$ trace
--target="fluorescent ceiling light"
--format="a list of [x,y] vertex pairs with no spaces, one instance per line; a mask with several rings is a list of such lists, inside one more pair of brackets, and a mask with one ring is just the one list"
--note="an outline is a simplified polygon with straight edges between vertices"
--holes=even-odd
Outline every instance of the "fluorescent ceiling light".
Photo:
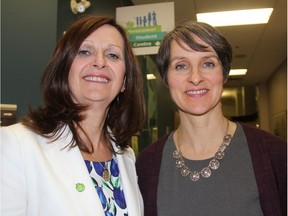
[[156,79],[156,76],[153,74],[148,74],[146,75],[147,79],[147,80],[151,80]]
[[229,73],[229,76],[241,76],[246,74],[247,73],[247,69],[231,69]]
[[271,14],[273,10],[273,8],[264,8],[262,9],[238,10],[232,11],[215,12],[207,13],[198,13],[197,16],[197,21],[207,23],[213,26],[229,26],[240,25],[259,24],[268,23]]

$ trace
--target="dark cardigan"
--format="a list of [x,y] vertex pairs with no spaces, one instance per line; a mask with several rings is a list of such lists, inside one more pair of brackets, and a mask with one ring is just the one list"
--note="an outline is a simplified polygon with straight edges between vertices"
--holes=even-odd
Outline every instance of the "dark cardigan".
[[[257,128],[247,125],[241,124],[247,139],[248,144],[253,166],[259,194],[261,208],[265,216],[286,216],[287,212],[287,143],[282,139]],[[157,189],[163,149],[165,143],[169,135],[166,135],[140,152],[136,162],[136,166],[140,188],[144,202],[144,216],[157,216]]]

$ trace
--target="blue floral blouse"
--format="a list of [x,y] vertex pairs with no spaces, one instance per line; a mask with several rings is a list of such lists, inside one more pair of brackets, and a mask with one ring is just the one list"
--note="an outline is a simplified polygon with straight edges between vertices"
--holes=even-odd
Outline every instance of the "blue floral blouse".
[[[113,156],[112,160],[104,162],[96,162],[85,160],[86,165],[99,197],[106,216],[128,216],[128,212],[124,194],[123,190],[121,185],[120,176],[118,165],[115,157]],[[103,166],[107,168],[110,174],[110,180],[105,181],[102,176],[104,170]]]

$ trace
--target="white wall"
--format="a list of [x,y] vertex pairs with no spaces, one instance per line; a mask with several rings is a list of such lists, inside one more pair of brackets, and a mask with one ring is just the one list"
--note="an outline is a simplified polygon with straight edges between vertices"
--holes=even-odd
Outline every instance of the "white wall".
[[267,82],[258,85],[258,105],[260,125],[261,128],[269,132],[274,133],[274,123],[275,117],[284,112],[288,113],[287,112],[287,58],[269,79]]

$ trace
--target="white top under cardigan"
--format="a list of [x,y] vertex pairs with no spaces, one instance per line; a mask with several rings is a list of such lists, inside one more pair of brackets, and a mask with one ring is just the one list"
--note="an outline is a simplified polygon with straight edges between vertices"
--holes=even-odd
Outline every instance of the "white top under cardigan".
[[[51,144],[47,139],[32,132],[26,128],[20,123],[14,125],[1,128],[1,215],[10,216],[69,216],[104,216],[104,212],[101,203],[93,185],[80,151],[78,147],[70,149],[64,147],[70,142],[72,135],[68,127],[64,128],[61,137]],[[128,215],[133,216],[143,216],[143,201],[138,187],[135,166],[135,156],[133,151],[130,147],[124,154],[116,154],[124,192],[128,210]],[[84,191],[80,192],[76,189],[77,182],[86,186]],[[120,150],[112,143],[114,151]]]

